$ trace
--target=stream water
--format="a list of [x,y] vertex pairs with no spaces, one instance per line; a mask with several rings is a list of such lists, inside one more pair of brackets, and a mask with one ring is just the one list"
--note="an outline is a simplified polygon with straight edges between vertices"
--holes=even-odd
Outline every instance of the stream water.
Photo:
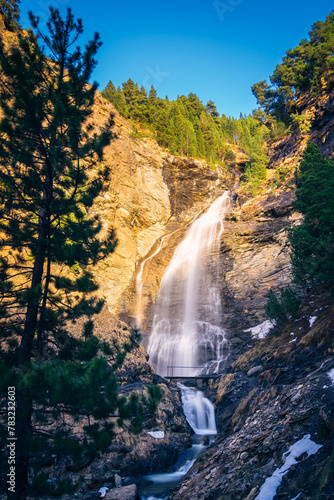
[[170,492],[177,484],[181,482],[196,460],[213,440],[214,435],[217,434],[214,411],[214,405],[206,398],[202,392],[179,383],[178,384],[181,391],[183,408],[187,421],[193,429],[195,433],[192,438],[192,446],[184,452],[175,465],[171,470],[165,473],[147,475],[143,478],[145,482],[139,486],[140,499],[144,500],[164,500],[168,498]]

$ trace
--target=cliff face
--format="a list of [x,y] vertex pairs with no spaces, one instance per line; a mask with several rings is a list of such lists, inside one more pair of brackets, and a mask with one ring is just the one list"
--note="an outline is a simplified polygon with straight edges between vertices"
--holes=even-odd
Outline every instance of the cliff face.
[[279,193],[279,197],[269,193],[248,202],[230,212],[224,225],[225,229],[222,238],[222,245],[221,250],[223,271],[221,293],[224,314],[223,323],[230,345],[229,364],[244,350],[251,339],[247,329],[261,323],[267,319],[264,312],[264,307],[267,301],[266,297],[271,288],[275,291],[291,282],[290,259],[286,228],[297,222],[301,216],[293,211],[291,204],[294,198],[294,191],[290,190]]
[[243,330],[262,322],[265,318],[263,310],[269,288],[277,289],[290,281],[289,252],[285,227],[298,222],[299,216],[293,210],[291,205],[294,198],[293,172],[309,139],[318,144],[323,153],[330,157],[334,147],[334,97],[326,95],[316,99],[308,96],[300,103],[300,112],[307,116],[311,125],[310,133],[306,136],[296,131],[274,144],[269,150],[269,180],[279,171],[284,171],[283,185],[277,189],[269,189],[255,199],[245,199],[237,185],[238,179],[225,171],[211,171],[206,164],[197,160],[175,157],[164,151],[150,138],[135,138],[130,124],[117,113],[109,103],[97,94],[93,119],[96,126],[102,125],[111,110],[115,113],[115,138],[105,152],[105,161],[111,168],[111,180],[93,207],[100,216],[106,229],[111,226],[116,229],[118,244],[114,253],[101,263],[94,270],[109,310],[118,314],[129,323],[135,324],[139,317],[144,337],[151,329],[154,305],[162,277],[178,244],[182,241],[191,221],[210,205],[227,188],[231,194],[231,209],[226,221],[222,242],[222,273],[221,298],[224,310],[223,322],[231,345],[232,359],[241,352],[239,348],[250,337]]
[[[150,138],[137,139],[133,137],[131,125],[117,113],[113,107],[97,93],[96,102],[92,119],[97,128],[102,126],[111,111],[115,114],[115,123],[114,132],[117,136],[105,150],[104,163],[110,167],[111,177],[102,194],[95,202],[92,212],[98,213],[104,225],[105,232],[112,226],[116,231],[118,242],[115,252],[93,269],[107,303],[108,309],[115,313],[122,312],[127,319],[136,313],[136,303],[134,277],[143,258],[149,256],[159,242],[162,236],[172,232],[179,233],[170,241],[179,242],[183,233],[182,229],[194,216],[207,207],[229,186],[233,186],[233,176],[225,172],[217,172],[210,170],[208,166],[197,160],[175,157],[165,152]],[[170,244],[168,252],[169,257],[174,244]],[[155,289],[149,293],[154,297]]]
[[[115,113],[115,138],[105,151],[105,162],[110,166],[111,176],[109,183],[94,205],[94,211],[98,213],[106,228],[115,227],[118,243],[115,252],[97,266],[94,271],[110,311],[119,315],[130,324],[140,323],[144,341],[151,329],[155,299],[158,293],[161,280],[177,246],[183,239],[191,222],[209,207],[211,203],[227,189],[231,192],[231,208],[224,225],[225,229],[222,239],[221,258],[222,267],[221,300],[223,307],[223,323],[230,346],[229,364],[243,351],[251,335],[243,330],[263,322],[266,296],[270,288],[276,289],[290,281],[289,252],[285,228],[295,222],[298,217],[293,211],[291,205],[294,198],[293,188],[284,186],[277,193],[270,190],[254,200],[243,201],[238,197],[237,178],[225,171],[214,171],[198,160],[175,157],[160,149],[152,138],[140,139],[133,138],[130,124],[124,119],[98,93],[93,119],[96,126],[101,126],[111,110]],[[296,154],[292,160],[296,164]]]

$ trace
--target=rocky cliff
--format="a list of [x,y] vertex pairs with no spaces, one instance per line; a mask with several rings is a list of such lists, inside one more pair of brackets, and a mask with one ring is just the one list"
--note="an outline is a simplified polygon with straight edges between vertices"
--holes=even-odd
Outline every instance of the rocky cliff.
[[297,223],[300,216],[293,211],[292,204],[294,197],[294,170],[309,139],[318,144],[323,153],[329,156],[333,154],[334,136],[334,97],[325,94],[319,98],[307,96],[299,103],[299,111],[307,116],[311,126],[309,134],[305,135],[296,130],[268,148],[269,164],[267,184],[262,194],[254,199],[247,198],[239,185],[239,178],[246,159],[241,154],[240,169],[233,175],[223,170],[213,171],[203,162],[191,159],[176,157],[161,149],[151,137],[137,137],[130,123],[119,115],[112,105],[97,93],[93,119],[97,127],[102,125],[111,111],[115,114],[115,138],[105,151],[105,161],[111,169],[111,178],[103,193],[96,202],[93,210],[100,215],[106,230],[113,226],[116,230],[118,244],[114,253],[96,267],[94,271],[110,312],[118,314],[131,325],[139,323],[144,337],[150,333],[154,305],[162,277],[170,261],[176,247],[182,240],[191,221],[209,206],[227,188],[231,194],[231,209],[228,215],[222,240],[222,273],[221,298],[224,310],[223,321],[227,336],[231,343],[231,362],[241,351],[249,335],[243,331],[263,321],[265,297],[270,288],[276,289],[290,281],[289,254],[285,227]]
[[[285,326],[276,336],[270,335],[265,340],[257,340],[256,345],[238,359],[217,382],[211,385],[216,402],[216,415],[219,435],[214,444],[196,462],[181,485],[171,494],[170,499],[184,499],[229,500],[236,499],[259,500],[300,498],[305,500],[334,499],[334,481],[334,356],[333,330],[334,322],[332,298],[327,292],[320,292],[303,302],[297,320]],[[317,444],[318,451],[313,455],[303,447],[308,439]]]
[[[216,404],[218,438],[195,463],[183,482],[169,497],[177,499],[255,499],[268,478],[277,470],[284,470],[284,457],[295,444],[310,439],[322,448],[314,456],[302,451],[282,477],[277,498],[330,499],[333,491],[333,410],[334,388],[330,374],[334,368],[333,323],[333,308],[330,297],[324,293],[303,304],[298,321],[285,327],[278,337],[271,335],[262,340],[256,339],[248,329],[265,321],[264,306],[269,288],[277,289],[291,281],[289,251],[285,228],[300,221],[300,215],[294,212],[292,205],[294,198],[293,173],[308,139],[296,132],[271,147],[267,185],[261,195],[253,199],[246,199],[236,177],[224,171],[212,171],[201,161],[171,156],[159,148],[152,138],[134,138],[130,124],[116,113],[107,102],[97,95],[94,119],[96,126],[101,126],[111,110],[115,113],[115,139],[106,150],[105,159],[112,173],[109,183],[92,209],[102,217],[105,229],[116,228],[118,243],[115,253],[94,269],[108,307],[96,320],[96,331],[108,336],[128,328],[113,316],[118,313],[131,324],[140,320],[143,333],[150,331],[154,303],[162,277],[177,245],[181,242],[190,223],[206,209],[226,189],[230,191],[231,207],[226,217],[220,252],[222,265],[221,298],[223,309],[223,323],[230,346],[230,356],[226,372],[217,382],[212,380],[208,394]],[[82,491],[82,498],[91,498],[89,491],[101,485],[112,487],[140,481],[137,474],[163,470],[176,461],[182,449],[189,444],[190,431],[181,410],[180,396],[176,388],[154,374],[142,347],[129,357],[120,375],[121,392],[138,391],[144,394],[148,384],[159,383],[165,395],[156,418],[146,417],[143,433],[135,437],[121,430],[108,453],[83,470],[86,479]],[[324,99],[313,119],[310,137],[328,153],[333,151],[332,121],[328,114],[333,104],[330,99]],[[280,187],[272,184],[276,171],[285,169]],[[164,437],[160,440],[149,435],[150,431],[164,431]],[[310,110],[317,105],[310,102]],[[142,297],[138,304],[138,291]]]
[[[163,236],[174,232],[173,238],[169,239],[169,258],[173,248],[182,238],[183,230],[196,215],[207,207],[226,189],[233,186],[234,177],[226,171],[211,171],[206,163],[192,159],[175,157],[162,150],[153,139],[148,137],[140,138],[135,137],[130,123],[121,117],[111,104],[97,93],[92,121],[98,129],[104,124],[110,112],[115,114],[114,140],[105,150],[104,161],[110,168],[111,174],[109,183],[105,185],[104,193],[97,199],[92,213],[98,213],[106,230],[111,227],[115,229],[118,241],[115,252],[94,269],[109,310],[114,313],[122,312],[126,318],[136,315],[135,277],[141,262],[153,252]],[[158,284],[155,284],[155,290],[150,291],[150,295],[155,295]]]

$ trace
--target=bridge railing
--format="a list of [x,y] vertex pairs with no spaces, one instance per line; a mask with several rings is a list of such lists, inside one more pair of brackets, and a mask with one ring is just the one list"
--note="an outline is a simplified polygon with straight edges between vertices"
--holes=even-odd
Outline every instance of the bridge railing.
[[167,378],[192,378],[199,377],[203,378],[213,376],[209,374],[199,374],[200,370],[203,370],[203,366],[192,367],[184,366],[167,366]]

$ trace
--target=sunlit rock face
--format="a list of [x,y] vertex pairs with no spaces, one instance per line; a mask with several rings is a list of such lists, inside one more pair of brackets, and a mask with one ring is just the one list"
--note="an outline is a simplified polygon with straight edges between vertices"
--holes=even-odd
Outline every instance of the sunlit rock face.
[[[175,157],[162,150],[153,139],[133,139],[131,125],[117,113],[110,104],[97,94],[93,118],[96,128],[102,126],[111,110],[115,113],[115,138],[106,149],[104,162],[110,167],[111,173],[110,181],[92,209],[92,213],[99,213],[105,232],[112,226],[116,230],[118,244],[114,253],[97,265],[94,271],[109,310],[118,314],[129,323],[140,327],[143,337],[143,345],[147,347],[154,320],[154,309],[162,280],[176,249],[184,239],[192,222],[203,213],[228,189],[230,194],[231,206],[224,225],[225,229],[220,248],[220,275],[210,288],[214,289],[216,303],[220,305],[221,327],[230,343],[232,354],[231,360],[245,348],[250,335],[243,330],[263,322],[266,295],[271,288],[277,289],[291,281],[289,251],[285,229],[299,218],[293,211],[294,189],[268,192],[253,200],[243,199],[237,187],[238,177],[224,171],[213,171],[204,163],[198,160]],[[289,159],[293,162],[302,153],[303,143],[301,139],[296,154]],[[279,152],[288,146],[280,145],[272,155],[279,162]],[[205,362],[205,356],[200,356],[200,364]]]
[[[114,112],[115,120],[114,132],[116,136],[105,150],[103,162],[110,168],[110,179],[92,209],[92,215],[99,214],[105,234],[112,226],[116,231],[118,242],[115,252],[96,266],[93,271],[107,303],[108,309],[113,312],[122,312],[133,317],[136,313],[136,295],[134,283],[134,276],[143,258],[153,251],[162,236],[177,230],[176,240],[180,240],[183,234],[182,230],[196,214],[208,207],[227,187],[233,185],[233,176],[225,171],[217,172],[209,169],[208,165],[197,160],[175,157],[160,148],[154,140],[149,138],[139,139],[133,137],[132,127],[127,120],[121,117],[111,104],[97,93],[92,120],[97,130],[103,126],[110,112]],[[152,294],[157,293],[158,287]]]

